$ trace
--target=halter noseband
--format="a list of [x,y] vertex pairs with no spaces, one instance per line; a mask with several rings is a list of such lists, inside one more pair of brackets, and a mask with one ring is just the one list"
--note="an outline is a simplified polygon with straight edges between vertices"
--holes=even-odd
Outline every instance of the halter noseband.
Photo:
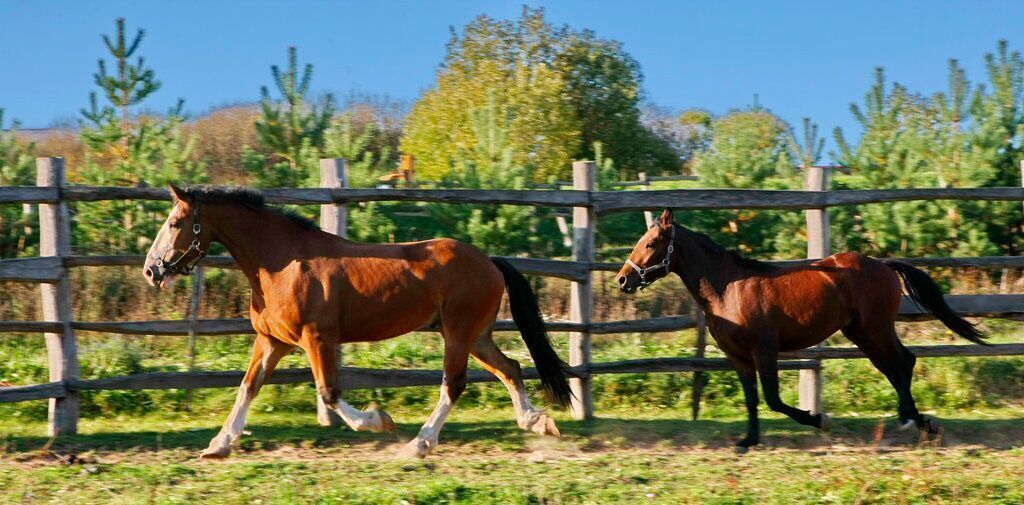
[[640,278],[641,283],[639,287],[642,290],[654,282],[656,278],[649,281],[646,278],[647,274],[657,271],[663,268],[668,272],[673,252],[674,252],[675,226],[672,224],[670,239],[664,258],[660,263],[643,269],[630,259],[627,258],[626,263],[636,271]]
[[[176,259],[169,263],[158,257],[153,258],[154,264],[158,267],[163,267],[164,270],[163,275],[189,275],[196,266],[206,256],[207,251],[202,249],[200,245],[201,224],[200,223],[200,208],[198,199],[195,199],[194,208],[193,240],[187,250]],[[198,253],[191,262],[185,264],[185,259],[194,251]]]

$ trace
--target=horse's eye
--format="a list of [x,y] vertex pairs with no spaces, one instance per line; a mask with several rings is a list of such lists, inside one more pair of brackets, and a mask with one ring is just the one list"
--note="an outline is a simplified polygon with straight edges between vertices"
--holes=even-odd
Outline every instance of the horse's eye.
[[169,222],[169,227],[174,228],[178,228],[180,225],[180,221],[176,220],[172,220],[174,221]]
[[655,244],[655,242],[653,241],[646,243],[646,247],[650,249],[650,248],[654,248]]

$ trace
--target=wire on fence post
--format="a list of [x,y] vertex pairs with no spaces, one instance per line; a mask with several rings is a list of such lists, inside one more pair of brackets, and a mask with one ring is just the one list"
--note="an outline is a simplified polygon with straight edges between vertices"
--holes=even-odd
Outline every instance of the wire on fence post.
[[[596,213],[592,207],[573,207],[573,241],[572,260],[590,265],[594,262],[594,229],[596,225]],[[593,298],[591,272],[588,271],[586,280],[571,283],[570,296],[570,318],[572,322],[591,324]],[[574,417],[579,420],[593,417],[593,403],[591,393],[591,381],[589,376],[584,378],[570,378],[570,385],[573,395],[572,404]],[[569,365],[589,367],[591,356],[589,331],[570,333],[569,348]],[[573,189],[591,192],[595,190],[595,161],[579,161],[573,163]]]
[[[829,255],[830,244],[829,223],[829,214],[826,208],[806,209],[807,235],[807,259],[820,259]],[[812,414],[822,412],[821,395],[821,374],[820,365],[814,369],[800,370],[798,390],[799,394],[799,409],[810,411]],[[828,173],[824,167],[818,166],[805,167],[805,189],[809,191],[827,191],[829,186]]]
[[[320,188],[344,188],[348,187],[347,160],[343,158],[320,159]],[[320,225],[322,230],[343,237],[347,237],[347,228],[348,216],[346,204],[321,204],[320,215]],[[341,426],[343,421],[337,412],[325,404],[320,395],[316,393],[317,413],[318,423],[323,426]],[[336,365],[341,368],[343,356],[340,343],[336,349]],[[335,384],[336,390],[342,392],[342,386],[340,382]],[[340,381],[340,373],[336,375],[336,380]]]
[[[72,304],[70,278],[66,267],[60,266],[60,278],[56,282],[41,284],[41,302],[44,321],[59,321],[63,327],[59,333],[44,333],[47,347],[50,381],[74,381],[79,379],[79,363],[75,333],[72,327]],[[67,204],[62,200],[58,188],[58,199],[56,203],[39,205],[40,244],[39,249],[40,256],[54,256],[62,258],[70,255],[70,225]],[[79,393],[66,388],[62,398],[51,398],[49,402],[48,431],[50,436],[76,434],[79,414]],[[65,167],[63,157],[36,158],[37,170],[37,185],[61,188],[65,185]]]

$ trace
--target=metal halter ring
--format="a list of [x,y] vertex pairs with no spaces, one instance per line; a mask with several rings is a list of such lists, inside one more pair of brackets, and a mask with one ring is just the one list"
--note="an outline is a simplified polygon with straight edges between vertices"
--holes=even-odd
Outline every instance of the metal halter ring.
[[645,268],[640,267],[630,259],[627,258],[626,263],[636,271],[640,278],[641,283],[639,287],[642,290],[654,282],[655,278],[649,281],[646,278],[647,274],[657,271],[663,268],[668,272],[674,250],[675,228],[673,224],[671,231],[670,240],[664,257],[662,261],[656,265]]

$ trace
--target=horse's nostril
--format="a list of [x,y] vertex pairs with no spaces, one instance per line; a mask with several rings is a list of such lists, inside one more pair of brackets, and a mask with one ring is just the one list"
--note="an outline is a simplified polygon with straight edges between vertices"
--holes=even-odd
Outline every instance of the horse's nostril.
[[624,276],[619,276],[617,280],[620,286],[625,284],[626,280],[626,277]]
[[148,268],[147,267],[144,271],[144,275],[147,277],[153,277],[152,267]]

